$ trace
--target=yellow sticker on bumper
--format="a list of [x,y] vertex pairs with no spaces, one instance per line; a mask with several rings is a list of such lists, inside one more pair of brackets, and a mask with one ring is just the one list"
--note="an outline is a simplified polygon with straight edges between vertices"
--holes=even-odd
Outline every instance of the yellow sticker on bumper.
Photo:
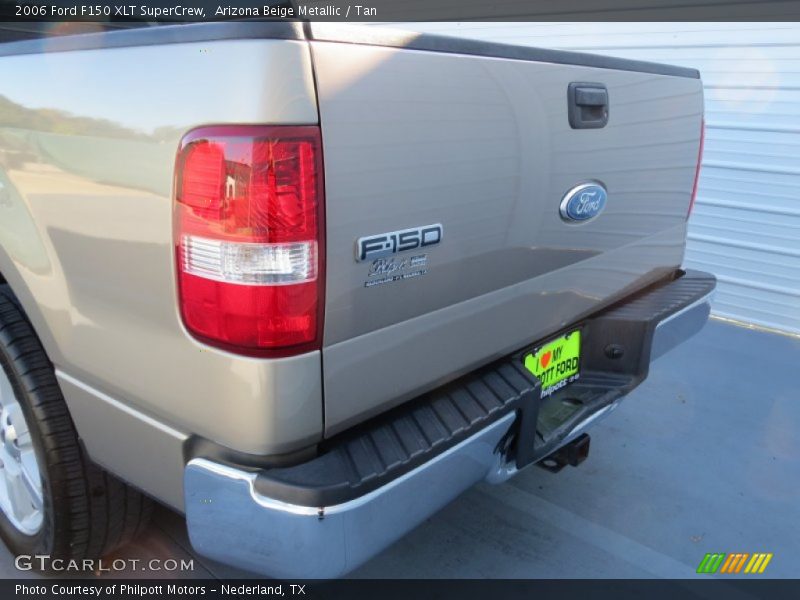
[[549,395],[580,377],[579,372],[581,341],[581,331],[576,330],[547,343],[533,353],[526,356],[524,362],[525,367],[542,382],[542,397]]

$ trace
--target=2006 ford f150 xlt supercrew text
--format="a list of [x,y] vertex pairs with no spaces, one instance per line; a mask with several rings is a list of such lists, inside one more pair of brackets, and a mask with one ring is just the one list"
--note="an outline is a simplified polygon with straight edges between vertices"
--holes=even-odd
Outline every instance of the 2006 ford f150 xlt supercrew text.
[[647,377],[650,362],[701,329],[708,316],[714,276],[681,269],[702,148],[703,98],[697,71],[665,65],[360,27],[286,22],[230,22],[163,26],[0,43],[0,206],[0,532],[13,553],[72,558],[99,558],[143,529],[153,498],[186,514],[191,543],[199,554],[275,577],[335,577],[356,568],[478,481],[502,482],[533,463],[554,471],[588,454],[587,428]]

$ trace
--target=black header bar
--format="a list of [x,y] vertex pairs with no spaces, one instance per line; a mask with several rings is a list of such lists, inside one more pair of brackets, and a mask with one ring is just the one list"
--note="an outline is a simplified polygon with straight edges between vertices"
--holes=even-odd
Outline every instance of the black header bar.
[[345,22],[362,21],[458,21],[471,20],[496,21],[800,21],[800,1],[795,0],[374,0],[94,0],[87,2],[76,0],[0,0],[0,18],[12,21],[75,21],[109,23],[214,21],[236,19],[278,19]]

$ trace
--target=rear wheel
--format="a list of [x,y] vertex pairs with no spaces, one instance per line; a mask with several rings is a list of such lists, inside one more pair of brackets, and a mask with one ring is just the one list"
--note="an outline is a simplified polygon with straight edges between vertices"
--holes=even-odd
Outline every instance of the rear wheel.
[[0,374],[0,511],[21,534],[32,536],[40,531],[43,521],[43,493],[38,460],[33,446],[31,434],[7,374],[3,370]]
[[0,286],[0,440],[0,535],[14,554],[43,555],[65,559],[98,558],[132,539],[146,526],[152,509],[151,501],[90,461],[82,447],[56,379],[53,367],[30,324],[7,285]]

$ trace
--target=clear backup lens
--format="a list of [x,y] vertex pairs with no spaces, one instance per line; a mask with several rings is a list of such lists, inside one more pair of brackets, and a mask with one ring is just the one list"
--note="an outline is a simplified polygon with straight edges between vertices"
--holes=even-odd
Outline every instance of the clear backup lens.
[[188,235],[182,237],[183,268],[185,272],[211,280],[244,285],[287,285],[315,281],[317,274],[316,241],[275,244],[261,243],[228,242]]

